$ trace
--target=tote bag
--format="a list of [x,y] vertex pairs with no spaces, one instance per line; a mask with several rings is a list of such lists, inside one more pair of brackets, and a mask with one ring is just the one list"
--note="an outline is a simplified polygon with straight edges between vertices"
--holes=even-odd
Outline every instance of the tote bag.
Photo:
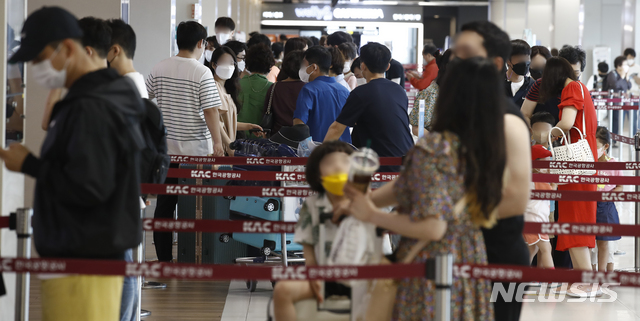
[[[552,144],[550,145],[552,155],[555,161],[580,162],[595,162],[595,159],[589,144],[582,131],[575,126],[570,129],[578,131],[580,138],[577,142],[573,143],[571,141],[570,136],[565,135],[564,131],[558,127],[554,127],[554,129],[558,129],[562,134],[563,137],[561,141],[565,144],[554,148]],[[593,175],[597,172],[595,170],[575,169],[551,169],[550,174],[571,175]],[[586,133],[585,113],[583,109],[582,122],[582,128]],[[549,132],[548,142],[551,142],[551,133],[553,130]],[[584,99],[584,91],[581,83],[580,86]]]

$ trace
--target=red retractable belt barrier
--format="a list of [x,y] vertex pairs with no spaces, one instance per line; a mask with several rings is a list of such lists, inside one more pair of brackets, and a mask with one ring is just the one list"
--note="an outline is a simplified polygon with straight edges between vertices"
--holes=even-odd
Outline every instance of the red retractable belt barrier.
[[8,228],[9,226],[9,217],[7,216],[2,216],[4,217],[0,217],[0,228]]
[[640,98],[635,97],[637,98],[593,98],[592,100],[594,104],[595,105],[599,105],[615,103],[630,104],[638,103],[640,102]]
[[640,185],[640,177],[632,176],[594,176],[572,175],[544,174],[532,174],[532,182],[561,183],[591,184],[620,185]]
[[[211,179],[238,180],[263,181],[306,181],[305,172],[284,172],[262,171],[228,171],[189,169],[178,169],[170,168],[167,177],[178,178]],[[399,173],[375,173],[372,177],[372,182],[388,182],[398,177]]]
[[[261,165],[265,166],[298,165],[306,165],[307,161],[307,157],[202,157],[178,155],[171,155],[171,163],[190,164],[225,165]],[[380,157],[380,165],[387,166],[398,166],[402,165],[402,157]]]
[[[142,276],[149,278],[160,278],[218,280],[246,279],[265,280],[305,280],[312,279],[339,280],[344,279],[421,278],[426,276],[426,265],[422,263],[418,264],[401,264],[365,266],[274,266],[270,267],[229,265],[153,263],[128,263],[123,261],[48,259],[26,259],[0,258],[0,272],[68,274],[115,275]],[[535,281],[544,282],[618,284],[622,286],[640,287],[640,276],[634,273],[620,272],[601,272],[558,269],[553,270],[511,265],[482,265],[454,264],[453,276],[457,278],[478,279],[487,279],[506,282],[530,282]]]
[[533,168],[539,169],[543,168],[550,169],[576,169],[599,170],[640,170],[640,162],[577,162],[555,161],[532,161]]
[[635,138],[632,138],[620,135],[613,133],[611,133],[611,138],[612,140],[627,144],[634,145],[635,145]]
[[143,219],[143,229],[147,231],[165,231],[188,232],[208,232],[231,233],[293,233],[295,228],[296,222],[285,222],[275,221],[253,220],[242,221],[228,220],[192,220],[152,219]]
[[306,197],[316,194],[307,187],[271,187],[249,186],[203,186],[199,185],[141,184],[141,193],[146,194],[179,195],[223,196],[242,196],[265,197]]
[[640,201],[640,192],[595,192],[573,191],[558,191],[536,190],[531,190],[531,199],[536,200],[574,201],[587,201],[610,202],[636,202]]
[[631,236],[640,237],[640,225],[608,224],[568,223],[547,223],[525,222],[523,233],[532,234],[571,235],[588,235],[611,236]]
[[639,106],[627,105],[605,105],[601,104],[595,106],[596,110],[638,110],[639,108]]

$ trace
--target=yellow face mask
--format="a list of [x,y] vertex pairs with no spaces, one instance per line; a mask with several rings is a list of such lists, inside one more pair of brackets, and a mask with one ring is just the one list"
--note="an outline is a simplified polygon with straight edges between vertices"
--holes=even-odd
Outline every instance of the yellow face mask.
[[348,173],[339,173],[336,174],[325,176],[321,178],[323,188],[329,193],[339,196],[343,196],[344,192],[343,190],[348,180]]

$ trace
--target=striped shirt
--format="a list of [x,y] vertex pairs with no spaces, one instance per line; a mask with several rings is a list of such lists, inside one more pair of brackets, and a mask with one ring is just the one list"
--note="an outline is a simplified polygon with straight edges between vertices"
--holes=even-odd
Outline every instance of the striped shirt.
[[218,108],[222,105],[216,85],[211,70],[194,59],[175,56],[164,60],[156,65],[147,79],[146,84],[150,99],[156,98],[158,105],[162,112],[167,133],[168,154],[198,156],[205,156],[213,153],[213,147],[209,130],[204,117],[204,109]]

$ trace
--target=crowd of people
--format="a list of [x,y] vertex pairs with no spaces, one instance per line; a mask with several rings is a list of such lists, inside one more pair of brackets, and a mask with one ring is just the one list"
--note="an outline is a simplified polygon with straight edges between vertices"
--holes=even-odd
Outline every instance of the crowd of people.
[[[450,49],[443,52],[431,44],[423,47],[424,72],[405,72],[385,45],[373,42],[358,47],[348,33],[338,31],[321,39],[291,38],[273,44],[265,34],[253,33],[246,43],[234,40],[235,22],[222,16],[215,22],[215,36],[209,37],[206,28],[196,21],[181,22],[176,28],[177,54],[157,63],[146,79],[133,68],[136,40],[135,31],[121,20],[78,19],[62,8],[46,7],[31,14],[24,25],[22,46],[9,62],[31,62],[36,82],[51,91],[42,125],[48,134],[38,158],[20,144],[0,152],[8,169],[36,177],[34,231],[36,248],[41,257],[132,260],[131,249],[141,242],[140,191],[141,126],[150,98],[156,102],[165,126],[168,155],[234,156],[230,143],[240,138],[268,138],[288,127],[306,126],[314,142],[322,143],[310,154],[306,175],[310,188],[318,194],[305,200],[294,238],[303,245],[307,266],[329,254],[317,238],[320,213],[346,214],[402,236],[394,254],[396,261],[422,263],[440,253],[452,253],[456,264],[510,264],[545,268],[564,267],[605,271],[613,269],[610,242],[619,238],[579,235],[522,235],[524,222],[619,223],[615,203],[528,200],[530,189],[578,191],[620,190],[622,186],[582,184],[557,185],[531,182],[532,160],[547,160],[563,134],[578,142],[582,132],[596,162],[616,161],[607,154],[612,145],[608,129],[597,125],[597,114],[587,86],[580,81],[587,55],[580,47],[564,46],[554,57],[547,48],[512,39],[491,21],[465,23]],[[133,279],[116,276],[67,275],[43,280],[42,305],[46,320],[133,320],[139,292]],[[454,278],[451,304],[453,320],[519,320],[522,303],[491,296],[495,282]],[[343,181],[339,189],[326,184],[325,178],[347,174],[353,149],[369,147],[381,157],[405,157],[404,166],[381,166],[380,172],[400,172],[399,178],[366,194]],[[434,283],[416,278],[400,280],[391,320],[429,320],[435,318]],[[637,87],[639,66],[634,63],[635,51],[629,50],[615,60],[610,74],[603,65],[591,81],[603,90],[630,91]],[[312,297],[321,300],[318,281],[276,283],[274,294],[276,320],[295,320],[295,302]],[[154,241],[159,262],[173,262],[171,232],[154,232]],[[155,219],[173,219],[178,195],[158,195]],[[405,78],[420,91],[416,99],[425,101],[424,116],[415,107],[410,111],[404,84]],[[572,296],[598,296],[602,292],[586,286],[567,291]],[[336,294],[349,292],[343,285],[328,282],[324,290]],[[338,220],[327,226],[334,236]],[[166,178],[165,184],[178,184],[177,178]],[[621,175],[617,172],[602,172],[598,175]],[[421,127],[425,134],[414,141]],[[42,34],[31,30],[50,30]]]

